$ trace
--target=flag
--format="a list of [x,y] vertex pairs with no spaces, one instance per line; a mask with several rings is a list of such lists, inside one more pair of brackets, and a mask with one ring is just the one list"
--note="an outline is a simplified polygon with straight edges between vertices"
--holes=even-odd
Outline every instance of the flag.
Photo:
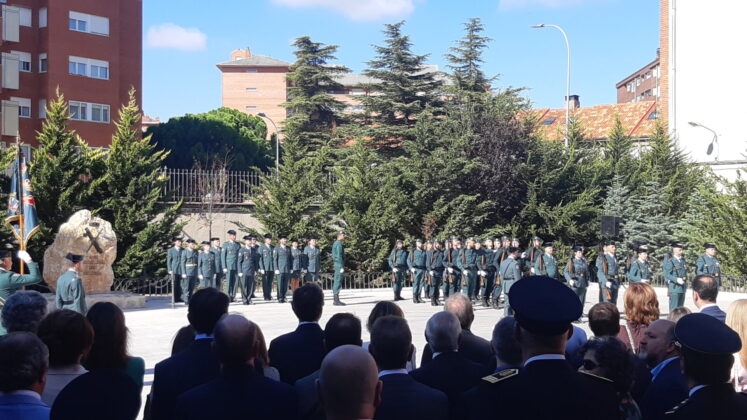
[[[5,222],[11,229],[21,245],[21,249],[25,249],[30,238],[39,231],[39,226],[33,192],[33,187],[28,174],[28,166],[25,157],[22,153],[19,153],[19,157],[16,159],[8,202],[8,210]],[[20,225],[22,220],[23,226]],[[21,229],[23,233],[21,236]]]

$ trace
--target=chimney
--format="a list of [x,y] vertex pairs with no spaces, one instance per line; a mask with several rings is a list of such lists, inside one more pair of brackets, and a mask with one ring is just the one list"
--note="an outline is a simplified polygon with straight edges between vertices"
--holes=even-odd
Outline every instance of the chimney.
[[248,47],[244,50],[245,49],[240,49],[234,50],[231,54],[231,61],[233,61],[251,57],[250,47]]
[[571,96],[566,98],[566,107],[570,108],[570,110],[575,110],[580,108],[580,102],[579,95],[569,95]]

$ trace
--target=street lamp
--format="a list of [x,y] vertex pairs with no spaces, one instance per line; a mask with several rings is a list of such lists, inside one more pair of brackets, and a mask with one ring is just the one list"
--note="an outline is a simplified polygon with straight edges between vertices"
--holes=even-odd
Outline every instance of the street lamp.
[[718,147],[719,153],[718,151],[714,159],[715,161],[719,161],[718,157],[720,150],[720,146],[718,142],[718,134],[714,130],[699,123],[695,122],[688,122],[689,125],[693,127],[700,127],[705,129],[712,133],[713,137],[707,149],[707,155],[711,155],[714,149],[714,145]]
[[541,24],[537,25],[531,25],[530,28],[543,28],[547,27],[554,28],[560,31],[563,36],[565,40],[567,51],[567,66],[566,89],[566,101],[565,105],[566,109],[566,121],[565,140],[565,144],[567,147],[569,143],[570,103],[570,84],[571,64],[571,60],[570,47],[569,40],[566,33],[563,28],[557,25],[551,24]]
[[257,115],[262,118],[269,120],[272,124],[275,130],[276,144],[276,179],[279,179],[279,134],[278,129],[276,125],[272,119],[264,113],[260,111]]

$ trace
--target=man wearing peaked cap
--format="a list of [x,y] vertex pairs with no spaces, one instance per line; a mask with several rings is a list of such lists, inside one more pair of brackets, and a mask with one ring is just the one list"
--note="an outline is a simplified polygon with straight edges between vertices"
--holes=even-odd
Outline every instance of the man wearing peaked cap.
[[56,287],[56,305],[57,309],[69,309],[85,315],[87,308],[85,297],[85,292],[82,280],[79,275],[79,271],[84,257],[81,255],[69,253],[65,258],[70,262],[70,266],[68,270],[61,275],[58,279]]
[[408,267],[408,253],[404,246],[403,240],[397,240],[394,247],[390,253],[388,260],[389,266],[392,272],[392,285],[394,296],[394,301],[398,301],[403,300],[401,293],[404,284],[405,284]]
[[210,238],[211,244],[210,252],[213,254],[214,268],[214,278],[212,283],[212,287],[222,290],[223,269],[221,261],[221,255],[222,251],[220,239],[221,238],[215,237]]
[[681,363],[683,372],[690,387],[689,398],[667,413],[667,418],[680,420],[705,419],[734,420],[747,418],[747,395],[736,392],[729,382],[734,356],[741,349],[742,344],[738,334],[722,322],[711,316],[699,313],[686,315],[678,321],[674,331],[676,339],[682,349]]
[[662,270],[668,285],[669,306],[670,313],[674,308],[679,307],[684,305],[687,276],[687,268],[683,249],[684,245],[678,242],[672,242],[672,253],[665,258]]
[[259,263],[258,268],[262,281],[263,295],[264,301],[271,301],[272,299],[271,293],[273,284],[274,274],[273,256],[274,252],[274,247],[272,244],[272,235],[268,233],[264,235],[264,243],[259,248]]
[[422,303],[421,294],[421,290],[423,286],[426,268],[427,258],[426,251],[422,248],[423,242],[418,238],[415,242],[415,246],[409,253],[407,261],[408,266],[412,274],[413,294],[413,303]]
[[209,287],[214,287],[215,267],[215,256],[211,251],[211,242],[207,241],[201,241],[202,248],[202,252],[199,253],[198,258],[198,274],[199,286],[200,288]]
[[183,251],[182,244],[183,238],[177,237],[172,239],[173,245],[167,252],[167,270],[172,284],[173,302],[177,302],[181,301],[180,279],[181,279],[181,254]]
[[181,254],[181,277],[182,299],[186,305],[195,291],[198,275],[198,271],[199,255],[196,249],[196,242],[193,238],[186,241],[187,245],[187,249],[183,250]]
[[515,335],[522,349],[523,368],[502,370],[484,378],[478,386],[465,395],[465,407],[468,412],[465,418],[470,419],[494,418],[498,412],[501,418],[534,420],[547,419],[619,419],[617,397],[612,382],[606,379],[575,371],[565,359],[566,343],[573,333],[572,323],[582,315],[582,305],[575,293],[557,280],[541,276],[530,276],[517,281],[508,292],[517,323]]
[[468,296],[473,301],[475,300],[477,292],[479,291],[479,286],[477,278],[478,260],[479,251],[475,249],[475,239],[470,237],[466,242],[466,247],[460,252],[457,264],[462,273],[462,293]]
[[534,275],[536,271],[535,266],[537,261],[543,253],[542,247],[543,241],[541,237],[534,235],[531,240],[531,246],[527,249],[525,253],[527,255],[522,255],[522,270],[526,272],[530,275]]
[[42,279],[37,263],[32,260],[30,255],[24,250],[19,250],[17,254],[19,258],[23,260],[29,268],[29,274],[21,275],[10,271],[13,265],[12,258],[12,252],[8,250],[6,251],[0,251],[0,303],[22,287],[28,285],[40,283]]
[[704,245],[705,253],[696,259],[696,275],[707,274],[712,276],[717,282],[719,287],[721,286],[721,272],[720,263],[716,256],[717,250],[716,245],[712,243],[705,243]]
[[588,262],[584,256],[585,248],[581,245],[576,245],[572,249],[573,253],[566,264],[563,275],[568,284],[578,297],[582,305],[585,304],[586,292],[588,287],[590,274]]
[[259,255],[256,245],[256,235],[245,235],[243,238],[244,244],[239,251],[237,264],[238,270],[238,286],[240,290],[243,305],[249,305],[253,304],[252,299],[252,295],[254,288],[256,270],[258,265]]
[[557,260],[554,254],[554,243],[549,241],[543,243],[543,254],[539,256],[536,260],[534,268],[537,275],[546,276],[560,281],[558,270]]
[[240,246],[236,240],[236,230],[230,230],[227,232],[228,240],[223,245],[221,253],[221,267],[226,280],[226,288],[230,301],[233,302],[235,298],[236,291],[238,284],[238,253]]
[[600,290],[600,302],[609,302],[617,304],[618,294],[621,279],[620,270],[616,257],[617,244],[614,241],[608,240],[603,243],[602,251],[596,259],[597,276]]

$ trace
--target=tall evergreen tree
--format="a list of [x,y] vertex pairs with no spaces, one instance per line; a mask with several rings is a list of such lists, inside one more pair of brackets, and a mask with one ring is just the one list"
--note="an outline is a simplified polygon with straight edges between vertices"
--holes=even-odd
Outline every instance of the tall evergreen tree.
[[628,187],[634,184],[632,177],[637,173],[637,163],[633,156],[633,140],[628,134],[619,117],[616,114],[613,126],[608,135],[608,140],[604,143],[603,148],[607,162],[614,175],[622,175]]
[[484,63],[483,54],[489,43],[492,39],[483,35],[485,28],[480,19],[481,18],[472,18],[464,24],[465,33],[464,37],[456,42],[456,46],[450,47],[450,53],[446,54],[446,58],[449,63],[448,67],[452,69],[453,73],[452,77],[453,85],[457,92],[462,92],[483,93],[489,90],[490,84],[495,78],[486,76],[482,68],[482,64]]
[[169,152],[156,151],[154,145],[150,143],[150,136],[143,138],[140,128],[141,114],[136,102],[134,90],[131,90],[128,104],[122,105],[109,152],[105,162],[106,174],[101,185],[105,198],[99,212],[101,217],[111,222],[117,235],[117,258],[113,268],[117,277],[133,277],[154,273],[164,265],[165,252],[173,237],[180,232],[183,224],[177,223],[181,203],[171,206],[166,205],[159,197],[166,182],[160,170]]

